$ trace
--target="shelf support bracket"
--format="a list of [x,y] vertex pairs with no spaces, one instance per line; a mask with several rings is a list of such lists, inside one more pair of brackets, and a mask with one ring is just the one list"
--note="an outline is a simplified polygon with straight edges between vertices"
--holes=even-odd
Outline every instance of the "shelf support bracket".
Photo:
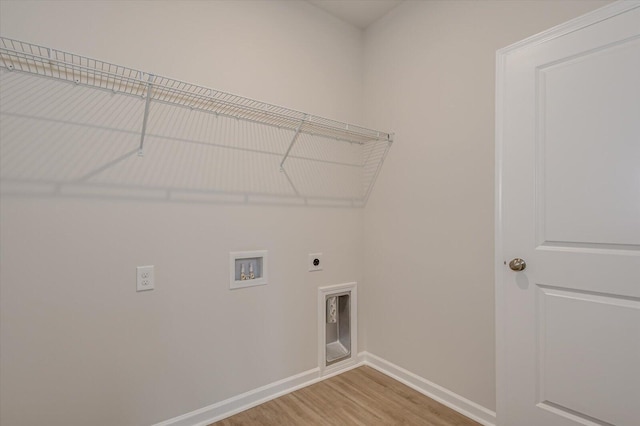
[[285,154],[280,164],[280,171],[283,172],[284,170],[284,164],[294,144],[298,138],[302,127],[305,121],[307,120],[308,114],[305,114],[304,118],[301,120],[295,131],[295,133]]
[[144,154],[143,149],[146,132],[147,123],[148,121],[149,109],[152,96],[153,85],[152,84],[154,79],[154,75],[149,74],[147,86],[147,90],[145,104],[145,108],[144,113],[141,133],[140,144],[138,151],[138,156],[143,156]]

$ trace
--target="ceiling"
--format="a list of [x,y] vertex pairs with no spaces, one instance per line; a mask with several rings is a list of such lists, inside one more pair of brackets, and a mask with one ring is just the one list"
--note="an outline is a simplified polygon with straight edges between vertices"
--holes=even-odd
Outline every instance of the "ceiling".
[[403,0],[307,0],[311,3],[337,17],[351,24],[363,29],[383,16],[399,4]]

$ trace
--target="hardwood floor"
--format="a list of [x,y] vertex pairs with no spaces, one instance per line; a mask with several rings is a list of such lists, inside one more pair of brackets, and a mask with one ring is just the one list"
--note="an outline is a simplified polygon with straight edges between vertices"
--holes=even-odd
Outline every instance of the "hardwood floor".
[[363,366],[283,396],[213,424],[217,426],[262,425],[286,426],[291,425],[343,426],[352,425],[370,426],[381,425],[475,426],[480,424],[369,367]]

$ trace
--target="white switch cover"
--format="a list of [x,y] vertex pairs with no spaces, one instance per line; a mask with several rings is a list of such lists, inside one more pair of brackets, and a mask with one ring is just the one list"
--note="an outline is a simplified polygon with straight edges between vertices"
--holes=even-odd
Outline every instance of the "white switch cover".
[[148,266],[137,266],[137,291],[154,290],[154,265]]
[[311,253],[308,260],[309,272],[318,271],[322,271],[323,269],[323,264],[322,253]]

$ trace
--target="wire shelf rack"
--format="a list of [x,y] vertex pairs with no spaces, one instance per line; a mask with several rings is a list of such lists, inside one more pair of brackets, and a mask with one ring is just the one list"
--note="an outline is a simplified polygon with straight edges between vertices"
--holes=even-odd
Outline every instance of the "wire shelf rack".
[[386,147],[376,164],[367,164],[364,169],[371,178],[363,199],[367,199],[393,138],[391,133],[374,130],[313,115],[189,83],[47,47],[0,36],[0,68],[71,83],[77,85],[145,99],[145,106],[140,135],[139,156],[143,153],[147,124],[152,103],[184,108],[228,118],[232,118],[294,132],[279,167],[284,171],[285,162],[300,135],[306,135],[361,145],[366,149],[366,144],[375,144],[378,148],[382,142]]

